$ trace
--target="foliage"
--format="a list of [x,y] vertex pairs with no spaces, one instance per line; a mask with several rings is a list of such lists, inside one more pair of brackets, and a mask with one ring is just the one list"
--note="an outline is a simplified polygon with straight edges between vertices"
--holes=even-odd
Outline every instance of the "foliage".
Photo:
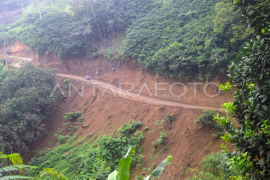
[[65,88],[68,89],[69,85],[69,83],[72,81],[70,79],[66,79],[64,80],[65,86]]
[[157,141],[160,145],[164,144],[166,139],[166,137],[168,133],[167,131],[161,130],[160,132],[160,136]]
[[72,121],[77,119],[81,116],[83,115],[81,111],[77,112],[73,112],[65,113],[67,114],[63,117],[66,119]]
[[[118,165],[118,169],[113,172],[108,176],[108,180],[128,180],[129,178],[129,173],[130,165],[132,161],[133,156],[134,158],[135,151],[131,146],[127,153],[120,161]],[[171,162],[172,158],[173,159],[171,155],[169,155],[151,174],[144,179],[146,180],[150,180],[151,178],[152,177],[159,178],[161,175],[166,165],[167,167]]]
[[20,175],[9,175],[14,171],[22,172],[22,169],[28,168],[32,168],[36,169],[39,167],[23,165],[23,161],[21,156],[18,154],[11,154],[7,155],[0,152],[0,159],[2,159],[6,162],[8,160],[14,165],[7,165],[3,167],[0,167],[0,179],[4,180],[17,179],[29,179],[33,177],[29,177]]
[[16,40],[20,40],[29,45],[32,49],[37,51],[39,56],[49,53],[57,54],[59,60],[64,60],[69,56],[79,57],[84,56],[89,52],[96,52],[101,49],[95,45],[113,34],[123,32],[127,26],[131,24],[133,20],[148,12],[155,4],[153,0],[139,0],[131,1],[121,0],[115,1],[105,0],[97,1],[87,0],[75,1],[59,0],[55,1],[49,0],[47,1],[33,1],[25,10],[22,17],[14,23],[5,28],[4,31],[7,43],[11,43]]
[[47,177],[50,177],[51,179],[62,180],[68,180],[68,178],[64,175],[58,171],[55,170],[50,168],[43,168],[43,170],[39,173],[40,174],[33,179],[34,180],[43,179]]
[[222,125],[217,122],[215,117],[214,115],[215,111],[213,110],[205,110],[203,115],[199,116],[195,121],[198,125],[204,126],[208,126],[212,128],[212,130],[218,130],[217,134],[212,134],[214,137],[218,139],[219,138],[224,134],[224,129]]
[[[134,21],[127,31],[127,37],[123,44],[123,47],[126,53],[139,61],[142,66],[148,69],[154,70],[166,76],[190,79],[190,77],[207,75],[218,71],[225,68],[231,60],[240,60],[238,56],[239,48],[243,42],[250,34],[245,32],[238,32],[240,27],[245,31],[247,28],[245,23],[241,22],[237,22],[237,13],[233,13],[228,4],[220,3],[218,0],[214,1],[198,1],[174,0],[166,3],[161,3],[150,12],[144,16]],[[224,28],[225,33],[216,32],[213,28],[215,24]],[[231,16],[220,16],[224,13],[220,11],[220,5],[225,12]],[[239,39],[234,44],[230,43],[231,38]],[[230,24],[233,20],[236,23]],[[215,12],[215,5],[216,7],[217,15]],[[242,38],[237,38],[239,36]]]
[[213,110],[205,110],[203,115],[199,116],[195,121],[198,125],[206,126],[210,126],[213,129],[222,130],[222,125],[218,124],[214,119],[215,115],[214,117],[215,111]]
[[146,131],[149,131],[150,128],[147,126],[147,128],[146,126],[144,130]]
[[171,162],[173,158],[170,154],[165,160],[160,163],[162,164],[159,164],[157,168],[148,176],[144,179],[146,180],[150,180],[152,177],[159,178],[160,178],[161,175],[166,165],[167,167]]
[[[269,51],[270,47],[269,34],[270,36],[269,21],[269,6],[267,5],[268,1],[259,1],[249,0],[247,1],[232,1],[236,8],[242,13],[241,17],[246,21],[247,21],[250,27],[254,28],[256,37],[246,43],[242,54],[243,56],[242,61],[238,64],[233,63],[229,68],[229,76],[236,85],[236,92],[234,96],[234,103],[225,105],[225,108],[228,109],[226,117],[216,117],[220,123],[224,125],[226,129],[226,133],[223,138],[235,146],[237,151],[234,153],[227,153],[230,160],[231,169],[233,168],[246,179],[270,179],[270,154],[269,150],[270,146],[269,125],[269,109],[270,103],[269,99],[270,71],[270,65],[269,61],[270,57]],[[232,115],[239,125],[235,126],[230,118]],[[239,179],[238,177],[234,177],[235,179]]]
[[167,120],[171,122],[170,123],[174,122],[175,119],[173,113],[171,114],[167,114],[166,117]]
[[134,133],[135,129],[142,125],[142,122],[141,121],[134,123],[133,120],[130,120],[128,124],[124,123],[123,123],[121,127],[118,131],[122,134],[126,136],[128,136],[133,133]]
[[258,36],[255,39],[247,42],[243,55],[244,55],[243,60],[239,65],[232,64],[229,68],[230,72],[230,77],[234,83],[237,83],[237,90],[235,96],[235,102],[230,104],[224,104],[224,106],[227,110],[227,116],[232,115],[233,114],[239,125],[238,127],[234,127],[229,117],[225,118],[216,117],[226,128],[227,134],[222,138],[227,141],[231,142],[236,146],[239,153],[231,155],[231,161],[232,167],[237,167],[238,171],[244,176],[248,173],[248,177],[254,179],[264,179],[269,177],[269,162],[270,154],[268,151],[270,138],[268,133],[269,115],[269,95],[264,92],[269,92],[269,71],[270,73],[269,64],[269,41]]
[[[113,169],[117,169],[117,165],[122,156],[125,155],[131,145],[138,153],[141,153],[139,147],[140,142],[144,139],[143,133],[133,128],[139,126],[133,121],[131,121],[127,124],[123,124],[114,135],[107,136],[102,134],[98,139],[96,135],[91,134],[77,141],[78,136],[72,137],[66,141],[66,143],[60,145],[42,152],[40,152],[31,160],[30,165],[35,165],[41,168],[47,167],[48,168],[52,168],[59,171],[64,174],[70,179],[106,179]],[[30,170],[28,174],[30,176],[36,176],[39,172],[36,170]],[[137,161],[133,161],[131,165],[133,168]],[[43,177],[44,180],[49,179],[48,177]]]
[[8,70],[4,69],[3,65],[0,65],[0,108],[1,106],[0,115],[0,148],[5,152],[23,152],[27,151],[29,143],[39,138],[41,134],[46,132],[43,123],[49,116],[56,105],[56,101],[54,96],[50,96],[54,88],[55,76],[54,71],[36,68],[30,64],[25,64],[24,67],[18,70]]
[[232,84],[231,86],[230,82],[226,82],[225,85],[220,84],[222,85],[220,85],[220,89],[226,92],[229,92],[232,88]]
[[200,172],[194,175],[193,177],[189,178],[189,180],[209,179],[216,180],[230,180],[232,176],[236,176],[239,174],[237,174],[235,169],[231,169],[229,164],[229,160],[227,159],[226,152],[224,151],[220,151],[222,152],[214,153],[210,154],[205,157],[200,163]]
[[231,1],[237,6],[234,6],[234,8],[240,11],[242,20],[247,22],[249,25],[251,27],[255,29],[255,33],[258,34],[264,34],[263,31],[265,28],[269,27],[270,23],[269,22],[270,16],[268,12],[269,12],[270,8],[267,3],[269,2],[264,0],[260,1],[253,0],[241,1],[237,1],[239,2],[235,4],[236,1],[232,0]]
[[154,124],[158,126],[160,126],[166,121],[162,120],[157,120],[157,122],[156,120]]
[[162,154],[163,154],[167,152],[168,152],[169,148],[170,147],[166,146],[162,148]]
[[133,156],[135,155],[135,151],[131,146],[130,148],[124,157],[120,160],[118,165],[118,169],[113,172],[108,176],[108,180],[128,180],[130,175],[129,171]]

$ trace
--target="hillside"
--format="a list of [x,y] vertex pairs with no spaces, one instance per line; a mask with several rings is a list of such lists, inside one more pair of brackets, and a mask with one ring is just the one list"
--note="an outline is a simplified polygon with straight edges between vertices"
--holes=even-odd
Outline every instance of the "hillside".
[[[21,175],[13,178],[24,178],[35,177],[42,180],[59,179],[124,180],[159,179],[188,179],[192,180],[207,179],[269,179],[269,139],[270,135],[269,114],[269,40],[270,32],[268,4],[251,0],[245,1],[233,0],[232,2],[216,0],[212,1],[178,0],[78,0],[74,1],[64,0],[25,0],[0,0],[0,174],[0,178],[8,178],[12,171],[18,170]],[[28,166],[23,166],[23,160]]]
[[225,73],[226,66],[233,61],[237,62],[240,61],[240,56],[239,51],[244,41],[251,36],[252,29],[248,28],[246,24],[238,20],[239,11],[233,11],[232,7],[227,3],[219,1],[187,1],[183,0],[161,1],[146,0],[126,1],[122,0],[118,1],[105,0],[92,2],[86,0],[78,2],[71,2],[63,0],[59,0],[54,2],[49,1],[43,2],[36,1],[23,8],[24,12],[20,19],[9,24],[0,26],[0,34],[5,35],[7,44],[11,44],[17,40],[20,40],[29,46],[32,50],[36,51],[39,57],[49,53],[55,54],[63,63],[70,57],[93,57],[102,55],[110,59],[129,57],[135,58],[140,64],[144,68],[169,77],[176,77],[187,80],[194,78],[202,80],[206,80],[209,78],[214,78],[217,73]]
[[[69,131],[65,124],[68,122],[64,117],[66,113],[83,111],[84,119],[81,124],[76,123],[71,126],[78,127],[72,136],[79,135],[79,139],[93,133],[98,135],[116,133],[121,124],[127,122],[131,119],[136,122],[140,121],[144,124],[138,129],[144,133],[145,139],[141,145],[144,149],[142,152],[144,159],[142,166],[146,168],[150,168],[152,164],[159,162],[170,154],[174,157],[174,161],[171,167],[167,169],[163,176],[165,180],[168,176],[174,179],[180,178],[185,179],[193,174],[181,168],[187,167],[190,168],[197,168],[200,161],[209,153],[219,151],[224,141],[220,139],[216,139],[212,134],[216,132],[208,128],[203,128],[197,125],[195,120],[203,113],[204,109],[220,109],[221,104],[231,100],[231,96],[223,92],[214,98],[207,97],[203,92],[204,81],[202,86],[197,87],[196,97],[194,97],[194,87],[184,83],[187,88],[187,92],[184,97],[178,98],[173,97],[167,92],[160,91],[158,97],[151,97],[145,89],[140,97],[147,97],[154,102],[142,101],[137,97],[133,98],[122,96],[124,97],[114,97],[114,95],[109,89],[104,97],[102,95],[108,82],[118,89],[119,87],[119,83],[133,82],[135,87],[133,93],[138,94],[144,83],[148,85],[151,94],[155,94],[154,87],[156,82],[163,83],[169,83],[168,87],[177,81],[177,79],[171,79],[161,76],[156,80],[156,74],[145,71],[141,72],[139,64],[134,60],[118,60],[112,61],[104,58],[82,59],[73,59],[67,60],[65,64],[57,61],[57,57],[50,55],[38,59],[34,59],[33,63],[37,66],[45,67],[56,68],[58,73],[65,73],[68,75],[62,75],[57,77],[56,82],[60,84],[62,89],[66,91],[64,80],[71,79],[71,83],[79,90],[82,86],[82,82],[86,81],[83,77],[85,71],[90,71],[90,75],[96,80],[104,82],[105,86],[97,89],[94,97],[93,94],[93,86],[87,84],[84,90],[85,94],[83,98],[73,90],[71,96],[63,100],[59,100],[57,109],[46,123],[47,135],[30,145],[30,151],[40,151],[47,147],[52,147],[52,143],[57,141],[55,134],[62,132],[65,136]],[[151,144],[160,137],[160,125],[155,124],[160,120],[165,120],[163,126],[165,130],[169,132],[166,138],[165,144],[157,148],[154,159],[152,150],[156,148]],[[23,55],[32,54],[24,49],[24,46],[17,42],[11,47],[11,52],[21,49],[17,54]],[[174,114],[175,120],[171,125],[166,119],[166,114]],[[216,86],[211,86],[206,89],[209,94],[216,94]],[[183,87],[174,87],[174,94],[179,94],[183,93]],[[132,179],[142,171],[142,168],[136,166]],[[27,163],[33,155],[27,155],[25,159]],[[98,67],[102,72],[96,76],[95,72]],[[164,147],[168,148],[167,152],[161,153]],[[149,164],[148,162],[151,156],[153,158]],[[217,78],[214,82],[220,84]],[[182,102],[184,106],[176,104]],[[149,131],[143,130],[148,127]],[[118,94],[118,90],[113,93]],[[116,71],[112,70],[115,67]]]

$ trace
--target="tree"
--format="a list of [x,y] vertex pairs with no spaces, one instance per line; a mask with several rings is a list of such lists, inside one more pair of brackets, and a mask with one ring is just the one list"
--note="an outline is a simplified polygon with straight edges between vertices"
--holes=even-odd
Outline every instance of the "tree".
[[4,69],[3,65],[0,65],[0,115],[0,149],[1,151],[10,153],[17,152],[21,153],[27,151],[29,143],[38,138],[44,133],[46,132],[43,123],[49,116],[56,105],[56,100],[54,96],[50,96],[55,84],[55,75],[54,71],[46,69],[40,69],[33,66],[33,65],[29,63],[19,70],[11,70]]
[[[243,56],[241,63],[229,65],[229,77],[235,85],[237,90],[234,96],[235,102],[224,106],[227,113],[227,117],[216,117],[219,123],[223,124],[226,129],[226,133],[223,138],[227,141],[232,143],[236,148],[236,153],[227,153],[230,160],[231,168],[235,169],[242,174],[242,177],[248,179],[270,179],[270,92],[270,42],[269,38],[270,34],[269,21],[269,6],[268,1],[247,0],[242,2],[236,0],[233,2],[242,13],[242,17],[249,23],[250,27],[254,28],[257,35],[254,39],[250,40],[246,43],[242,54]],[[238,124],[236,127],[231,120],[231,115],[235,118]]]

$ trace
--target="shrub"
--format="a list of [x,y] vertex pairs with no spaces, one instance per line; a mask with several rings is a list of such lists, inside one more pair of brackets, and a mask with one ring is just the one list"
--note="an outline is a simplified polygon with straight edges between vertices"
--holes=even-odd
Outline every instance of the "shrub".
[[174,122],[175,119],[173,113],[171,114],[167,114],[166,117],[167,120],[171,122],[170,123]]
[[215,115],[214,117],[215,111],[213,110],[205,110],[203,115],[199,116],[196,120],[195,122],[199,125],[206,126],[210,126],[212,129],[223,130],[222,125],[218,124],[214,119]]
[[237,176],[235,169],[231,169],[229,163],[228,165],[229,162],[228,158],[227,160],[226,153],[223,151],[220,152],[211,154],[206,156],[200,163],[200,171],[199,173],[194,175],[193,177],[189,178],[189,180],[212,179],[229,180],[231,179],[231,176]]
[[70,138],[70,136],[66,136],[60,135],[55,134],[54,136],[56,137],[60,144],[62,144],[66,142],[66,140]]
[[156,120],[154,124],[158,126],[162,125],[165,121],[163,120],[157,120],[157,122]]
[[162,148],[162,154],[165,154],[163,153],[168,152],[169,148],[170,147],[166,146]]
[[123,123],[121,127],[118,131],[122,134],[126,135],[124,136],[128,136],[133,133],[134,133],[135,129],[140,126],[142,125],[142,121],[141,123],[140,121],[135,123],[133,120],[129,120],[129,123],[128,124],[124,123]]
[[69,87],[69,83],[72,81],[70,79],[66,79],[64,80],[65,86],[65,88],[68,89]]
[[[141,151],[139,147],[140,142],[145,138],[142,132],[135,130],[142,123],[136,123],[131,120],[126,124],[122,124],[121,128],[118,129],[117,133],[109,136],[105,135],[98,137],[96,135],[86,136],[77,141],[78,135],[74,137],[69,137],[67,140],[65,136],[58,136],[58,138],[64,142],[64,143],[48,150],[40,152],[31,160],[30,164],[38,166],[41,168],[46,167],[51,167],[60,171],[64,174],[70,179],[105,179],[113,169],[117,168],[118,163],[122,157],[128,150],[131,146],[135,148],[138,153]],[[133,168],[137,162],[142,162],[144,156],[139,154],[134,158],[134,160],[131,164]],[[30,176],[35,176],[39,172],[36,170],[30,170],[28,174]],[[44,180],[50,180],[50,179],[44,176]],[[74,164],[76,164],[76,168],[74,168]]]
[[160,136],[157,141],[160,145],[161,145],[165,143],[166,137],[168,133],[168,132],[163,130],[160,132]]
[[65,113],[67,114],[63,117],[66,119],[71,121],[74,120],[78,119],[82,114],[82,112],[80,111],[78,112],[73,112]]
[[19,152],[21,153],[27,151],[30,143],[34,140],[38,139],[42,134],[46,132],[44,122],[50,115],[56,105],[56,100],[55,96],[50,96],[53,91],[55,83],[55,74],[52,70],[36,68],[32,64],[28,63],[18,70],[13,70],[11,69],[7,70],[0,64],[0,105],[0,143],[4,149],[5,152]]
[[149,132],[149,127],[148,126],[146,127],[145,128],[146,133],[148,130]]

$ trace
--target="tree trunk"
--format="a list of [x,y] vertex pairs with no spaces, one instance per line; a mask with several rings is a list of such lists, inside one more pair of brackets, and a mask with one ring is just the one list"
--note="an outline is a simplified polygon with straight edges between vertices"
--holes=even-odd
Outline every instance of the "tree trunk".
[[7,51],[5,41],[5,36],[3,36],[4,44],[5,53],[6,67],[8,69],[7,63],[7,59],[6,54],[7,56]]
[[41,20],[41,15],[40,6],[39,9],[40,18]]
[[94,17],[97,24],[97,25],[100,35],[101,41],[103,39],[102,36],[98,22],[97,22],[94,10],[92,3],[91,1],[90,3]]

